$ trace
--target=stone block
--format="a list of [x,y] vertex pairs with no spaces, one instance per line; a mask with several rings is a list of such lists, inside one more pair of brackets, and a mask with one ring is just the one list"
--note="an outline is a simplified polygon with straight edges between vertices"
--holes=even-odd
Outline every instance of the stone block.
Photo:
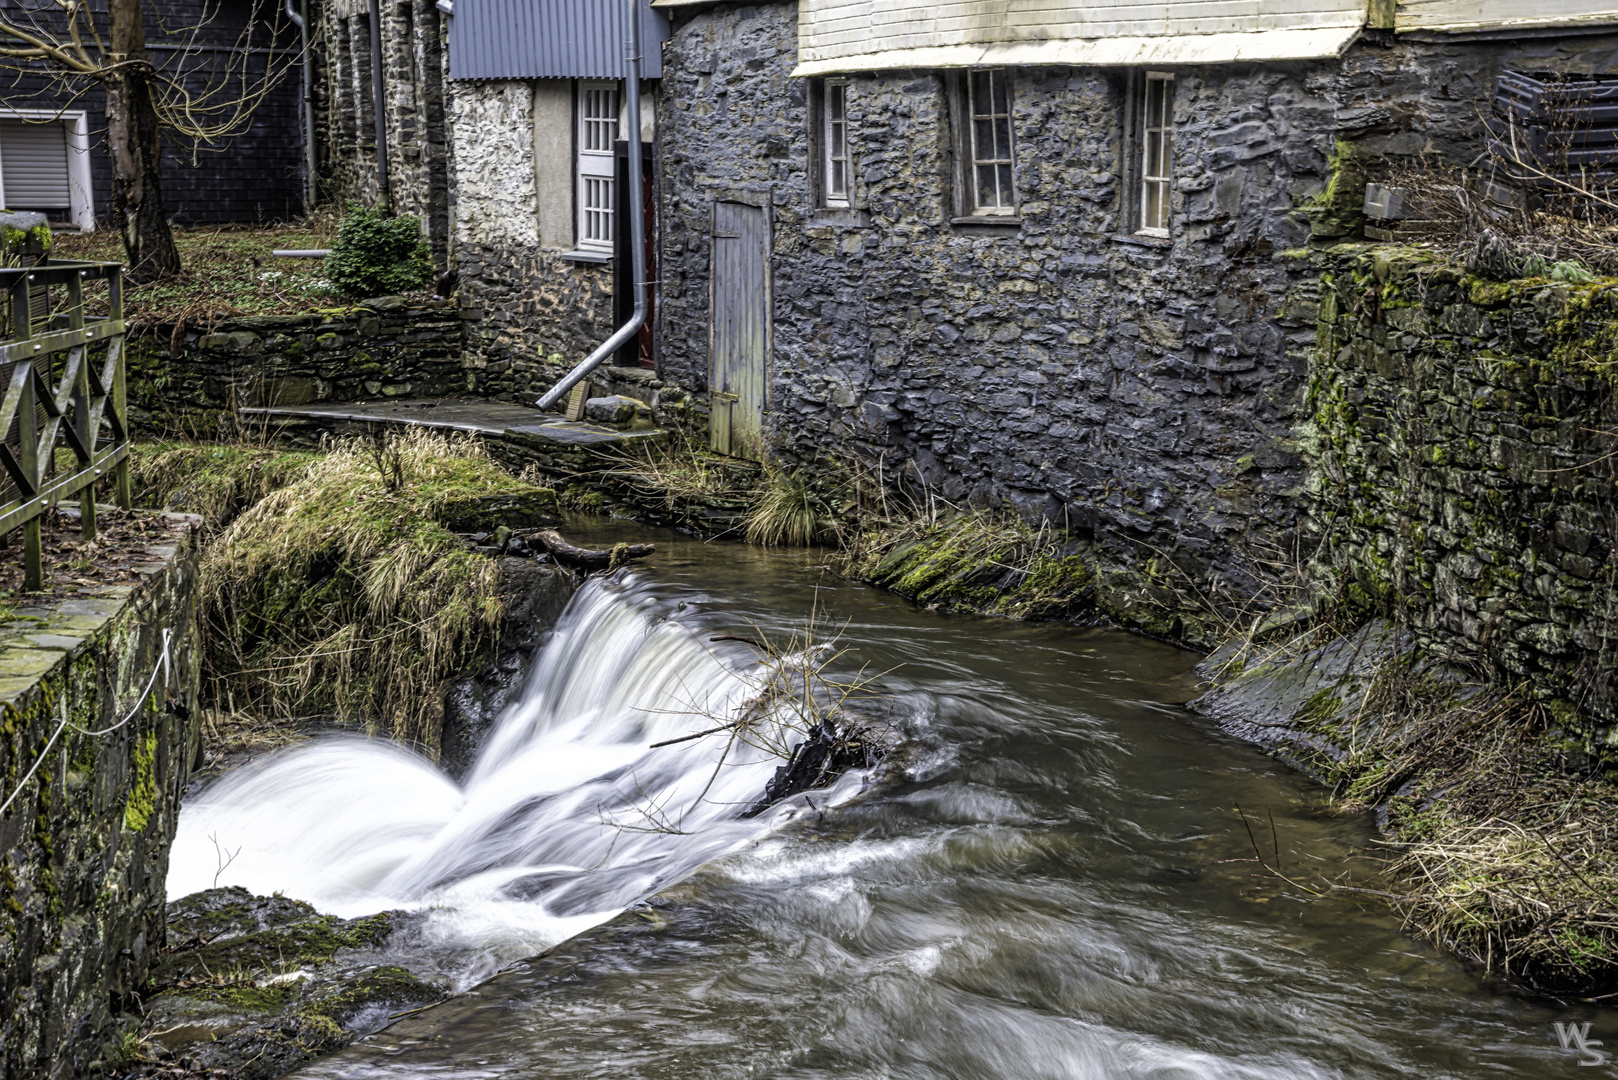
[[592,422],[614,427],[627,427],[633,423],[640,411],[645,410],[649,413],[644,404],[632,398],[620,396],[590,398],[585,404],[585,417]]

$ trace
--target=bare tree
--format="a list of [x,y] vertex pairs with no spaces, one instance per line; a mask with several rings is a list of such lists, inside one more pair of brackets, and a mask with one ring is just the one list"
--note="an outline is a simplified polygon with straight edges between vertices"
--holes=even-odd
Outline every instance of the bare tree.
[[[158,19],[168,56],[161,65],[149,58],[143,0],[107,0],[104,17],[86,0],[40,0],[34,8],[0,12],[0,66],[20,73],[45,73],[59,92],[58,100],[72,103],[99,85],[105,92],[108,145],[114,173],[113,212],[124,243],[131,280],[144,283],[177,273],[182,268],[163,205],[161,158],[164,134],[190,146],[193,158],[200,149],[220,149],[226,141],[250,128],[254,111],[298,60],[295,50],[274,50],[278,22],[266,26],[254,15],[231,50],[210,49],[202,36],[218,9],[190,23],[172,27]],[[255,33],[266,42],[255,49]],[[254,61],[263,56],[262,70]]]

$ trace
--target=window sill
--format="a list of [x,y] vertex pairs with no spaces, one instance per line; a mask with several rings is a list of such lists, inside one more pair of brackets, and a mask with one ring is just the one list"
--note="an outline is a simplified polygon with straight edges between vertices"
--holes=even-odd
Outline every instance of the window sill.
[[951,224],[960,227],[970,227],[1010,231],[1019,230],[1023,223],[1021,217],[1005,216],[978,215],[950,218]]
[[1114,234],[1111,238],[1114,242],[1160,250],[1167,250],[1172,248],[1173,244],[1172,238],[1137,234]]
[[604,264],[613,262],[613,256],[610,252],[579,249],[567,252],[559,257],[565,261],[581,263]]

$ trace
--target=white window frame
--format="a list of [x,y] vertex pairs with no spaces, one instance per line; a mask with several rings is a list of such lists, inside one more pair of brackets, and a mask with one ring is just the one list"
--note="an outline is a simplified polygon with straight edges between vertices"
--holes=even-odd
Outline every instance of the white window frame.
[[[82,232],[92,232],[95,228],[93,191],[91,179],[87,113],[82,110],[62,110],[17,108],[0,104],[0,119],[17,119],[33,122],[57,121],[65,125],[68,155],[69,215],[72,224]],[[3,175],[0,175],[0,208],[5,206]]]
[[[970,216],[1011,217],[1018,213],[1018,196],[1015,180],[1015,135],[1013,119],[1013,82],[1008,68],[970,69],[964,75],[964,86],[961,97],[963,108],[963,187],[968,200]],[[995,182],[992,203],[985,204],[980,172],[985,167],[992,168]],[[1005,112],[995,112],[995,83],[1004,82]],[[979,79],[987,79],[989,86],[989,100],[982,110],[978,98]],[[991,146],[983,146],[979,139],[984,122],[988,124]],[[1003,123],[1006,146],[999,147],[996,128]]]
[[620,135],[623,95],[619,82],[582,81],[578,82],[576,117],[577,248],[584,251],[613,252],[616,233],[616,159],[615,144]]
[[[1162,238],[1170,237],[1174,137],[1173,118],[1174,96],[1174,77],[1172,73],[1147,71],[1141,85],[1140,109],[1139,212],[1137,234]],[[1156,116],[1153,112],[1154,87],[1160,88]],[[1155,215],[1152,198],[1155,192],[1158,199]],[[1157,170],[1153,170],[1155,150]]]
[[[853,164],[848,137],[849,122],[847,108],[849,84],[847,80],[826,80],[821,87],[819,140],[822,206],[831,209],[848,209],[852,204]],[[841,190],[834,186],[839,164],[841,168]]]

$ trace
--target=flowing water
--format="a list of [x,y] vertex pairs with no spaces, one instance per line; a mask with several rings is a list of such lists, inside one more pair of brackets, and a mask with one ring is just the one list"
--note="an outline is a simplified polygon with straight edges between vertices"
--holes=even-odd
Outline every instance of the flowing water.
[[[184,810],[169,887],[175,896],[218,882],[297,896],[342,915],[402,907],[421,913],[398,947],[468,985],[501,964],[504,972],[299,1073],[306,1077],[1077,1078],[1549,1077],[1618,1075],[1614,1065],[1584,1070],[1551,1025],[1593,1022],[1589,1037],[1618,1046],[1618,1018],[1603,1010],[1527,1003],[1488,987],[1429,947],[1405,937],[1387,911],[1339,895],[1315,901],[1257,872],[1255,843],[1300,878],[1370,873],[1368,823],[1322,813],[1317,786],[1205,725],[1181,704],[1196,694],[1192,655],[1118,632],[930,615],[893,596],[837,582],[808,554],[775,554],[658,534],[659,556],[626,579],[587,586],[539,657],[523,702],[502,720],[463,786],[401,750],[353,739],[318,742],[229,776]],[[776,764],[753,740],[651,744],[706,728],[758,690],[754,649],[714,637],[786,636],[810,618],[845,651],[828,670],[879,673],[880,710],[911,736],[899,782],[856,797],[862,777],[742,820]],[[582,930],[544,958],[518,961]],[[637,538],[603,528],[585,540]]]

